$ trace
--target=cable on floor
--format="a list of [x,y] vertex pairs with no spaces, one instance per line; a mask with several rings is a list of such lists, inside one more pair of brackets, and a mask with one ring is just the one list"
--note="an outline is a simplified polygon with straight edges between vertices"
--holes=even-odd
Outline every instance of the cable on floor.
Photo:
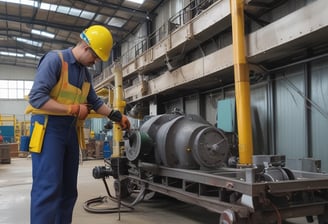
[[[137,196],[134,200],[133,202],[129,203],[123,201],[119,201],[114,197],[111,195],[106,181],[105,178],[102,178],[107,192],[108,196],[102,196],[90,199],[85,202],[84,203],[83,207],[87,212],[94,213],[112,213],[129,212],[133,210],[133,206],[137,204],[138,202],[142,201],[145,195],[146,189],[144,185],[141,188]],[[109,200],[116,202],[119,206],[105,208],[99,207],[96,208],[94,205],[100,206],[101,205],[107,204]]]

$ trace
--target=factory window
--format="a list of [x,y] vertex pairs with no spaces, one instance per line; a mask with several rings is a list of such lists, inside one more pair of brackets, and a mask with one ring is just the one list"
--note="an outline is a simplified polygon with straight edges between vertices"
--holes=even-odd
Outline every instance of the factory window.
[[28,94],[33,85],[33,81],[17,80],[0,80],[0,99],[24,99]]

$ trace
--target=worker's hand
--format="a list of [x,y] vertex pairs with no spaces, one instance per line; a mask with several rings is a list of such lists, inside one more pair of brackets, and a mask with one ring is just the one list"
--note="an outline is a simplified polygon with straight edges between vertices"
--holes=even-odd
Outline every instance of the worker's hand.
[[88,106],[85,104],[75,104],[73,105],[69,105],[68,109],[68,113],[71,115],[79,117],[77,118],[81,120],[87,119],[85,118],[88,116],[89,112]]
[[130,123],[127,117],[128,116],[123,115],[121,120],[120,124],[123,130],[130,130]]
[[111,110],[110,114],[108,116],[109,119],[115,122],[121,122],[122,119],[122,115],[120,111],[116,110]]

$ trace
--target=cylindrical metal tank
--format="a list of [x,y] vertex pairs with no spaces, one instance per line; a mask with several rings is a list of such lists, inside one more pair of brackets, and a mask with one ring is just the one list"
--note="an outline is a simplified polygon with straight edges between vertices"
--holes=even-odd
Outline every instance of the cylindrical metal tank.
[[127,157],[130,161],[143,160],[148,160],[152,158],[154,163],[174,168],[195,169],[202,167],[208,167],[208,168],[225,166],[228,157],[229,147],[227,139],[223,132],[207,122],[199,116],[195,115],[164,114],[152,117],[141,126],[140,131],[135,132],[131,135],[130,144],[126,152]]

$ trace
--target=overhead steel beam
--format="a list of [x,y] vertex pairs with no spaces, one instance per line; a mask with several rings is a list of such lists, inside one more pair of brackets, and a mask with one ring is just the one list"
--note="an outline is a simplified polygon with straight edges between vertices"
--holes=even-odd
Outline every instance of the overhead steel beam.
[[29,36],[33,37],[33,41],[38,41],[42,42],[53,43],[67,45],[75,45],[76,43],[75,41],[73,42],[56,39],[36,37],[33,34],[16,29],[11,29],[11,28],[4,30],[0,30],[0,36],[2,35],[10,38],[13,37],[17,37],[18,35],[17,36],[13,35],[10,35],[10,32],[15,32],[19,33],[20,35],[18,36],[24,38],[24,36],[20,34],[30,35]]
[[40,48],[35,47],[25,44],[18,44],[14,41],[1,41],[0,39],[0,49],[4,49],[5,51],[10,50],[10,52],[18,52],[20,53],[25,52],[23,53],[37,54],[37,56],[43,55],[43,54],[47,52],[48,51],[43,50]]
[[[0,16],[0,20],[11,21],[22,23],[39,25],[55,28],[67,31],[68,32],[73,32],[80,33],[86,27],[82,26],[67,26],[67,24],[51,23],[50,23],[47,21],[43,20],[39,20],[33,19],[29,17],[15,16],[9,15],[5,15],[1,14]],[[123,32],[128,33],[129,31],[124,29],[113,26],[105,25],[108,26],[111,30],[115,31],[114,30],[118,32]]]

